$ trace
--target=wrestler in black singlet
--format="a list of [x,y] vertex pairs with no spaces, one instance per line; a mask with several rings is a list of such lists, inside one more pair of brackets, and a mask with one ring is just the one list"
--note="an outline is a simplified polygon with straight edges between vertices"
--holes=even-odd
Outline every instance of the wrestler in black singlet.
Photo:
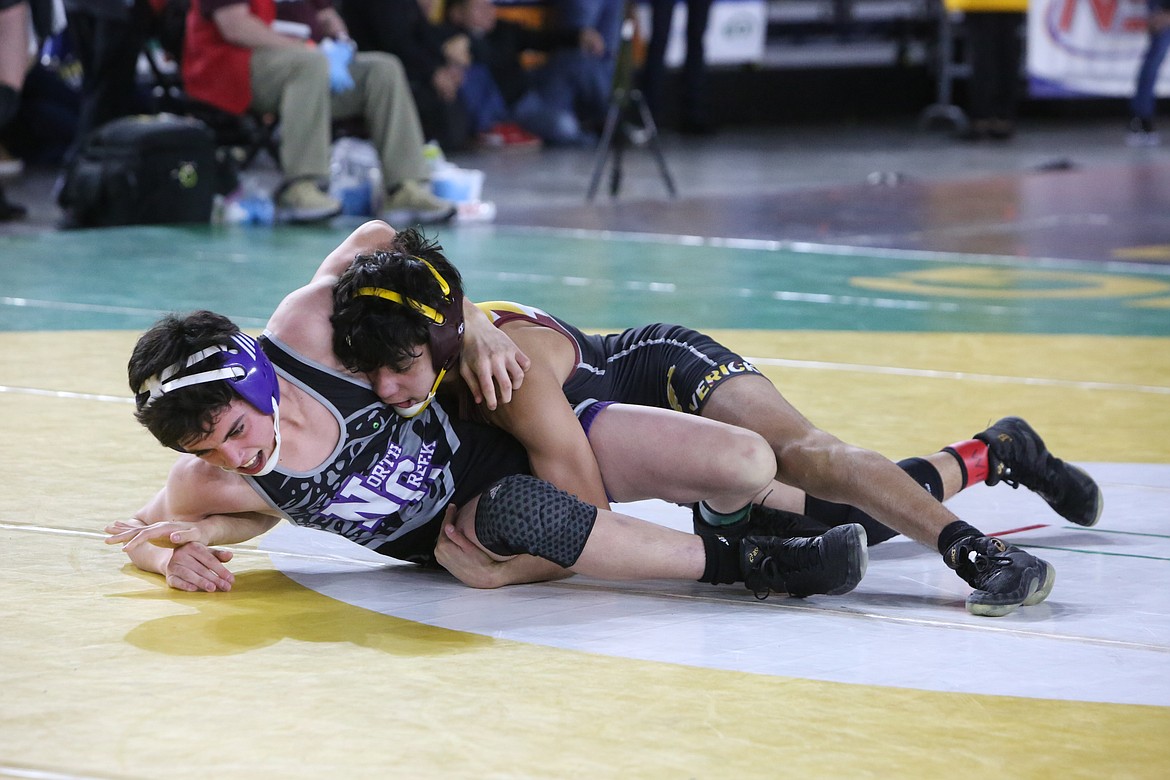
[[303,357],[268,333],[258,340],[280,375],[316,399],[335,415],[341,434],[335,451],[317,468],[303,473],[277,468],[268,475],[245,478],[272,505],[297,525],[321,529],[340,535],[387,556],[418,563],[434,564],[433,550],[441,529],[444,508],[450,503],[461,506],[503,475],[530,473],[526,452],[510,435],[486,425],[451,419],[436,400],[415,418],[402,418],[380,400],[367,384]]
[[760,374],[758,370],[739,355],[702,333],[677,325],[657,323],[606,335],[587,335],[575,327],[539,309],[510,302],[493,301],[478,304],[497,326],[520,319],[558,330],[574,341],[577,354],[577,370],[564,382],[563,391],[573,405],[591,399],[651,406],[698,414],[715,386],[725,380],[744,374]]

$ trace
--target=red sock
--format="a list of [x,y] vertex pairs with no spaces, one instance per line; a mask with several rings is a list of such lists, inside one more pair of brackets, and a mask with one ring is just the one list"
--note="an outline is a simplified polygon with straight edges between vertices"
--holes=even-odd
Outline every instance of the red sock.
[[941,450],[954,456],[958,462],[962,473],[962,489],[972,484],[985,482],[989,474],[988,446],[983,442],[978,440],[967,440],[947,446]]

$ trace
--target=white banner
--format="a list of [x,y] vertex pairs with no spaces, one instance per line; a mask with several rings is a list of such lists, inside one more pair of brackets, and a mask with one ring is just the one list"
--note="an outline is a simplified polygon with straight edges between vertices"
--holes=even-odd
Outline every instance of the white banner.
[[[1144,0],[1033,0],[1029,4],[1027,39],[1027,68],[1031,94],[1036,97],[1131,97],[1134,91],[1137,74],[1148,39],[1146,24],[1147,7]],[[1157,95],[1170,95],[1170,68],[1163,68],[1158,84]]]
[[[706,62],[710,64],[737,64],[759,62],[763,60],[767,21],[766,0],[715,0],[712,6],[707,29],[704,37]],[[685,35],[687,14],[685,3],[679,0],[674,7],[673,20],[665,60],[668,67],[677,67],[682,64],[686,50]],[[638,19],[645,40],[648,44],[651,27],[651,15],[649,5],[641,2],[637,7]]]

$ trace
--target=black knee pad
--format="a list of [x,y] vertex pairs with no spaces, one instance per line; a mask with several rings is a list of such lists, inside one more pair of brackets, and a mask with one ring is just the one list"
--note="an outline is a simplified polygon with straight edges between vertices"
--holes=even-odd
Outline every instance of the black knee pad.
[[514,475],[502,478],[480,495],[475,518],[475,530],[479,541],[486,549],[499,555],[532,554],[567,568],[577,562],[597,518],[597,508],[537,478],[524,475]]
[[944,497],[942,479],[937,469],[930,463],[922,458],[914,457],[899,461],[897,465],[911,477],[937,500],[941,502]]

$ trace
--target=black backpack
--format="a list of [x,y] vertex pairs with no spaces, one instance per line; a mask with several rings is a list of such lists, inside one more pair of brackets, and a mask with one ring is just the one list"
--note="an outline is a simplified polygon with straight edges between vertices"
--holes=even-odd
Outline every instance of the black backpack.
[[223,165],[218,163],[214,135],[205,123],[195,119],[167,114],[126,117],[109,122],[91,133],[66,171],[57,202],[66,212],[65,227],[97,227],[114,225],[209,222],[215,194],[225,190]]

